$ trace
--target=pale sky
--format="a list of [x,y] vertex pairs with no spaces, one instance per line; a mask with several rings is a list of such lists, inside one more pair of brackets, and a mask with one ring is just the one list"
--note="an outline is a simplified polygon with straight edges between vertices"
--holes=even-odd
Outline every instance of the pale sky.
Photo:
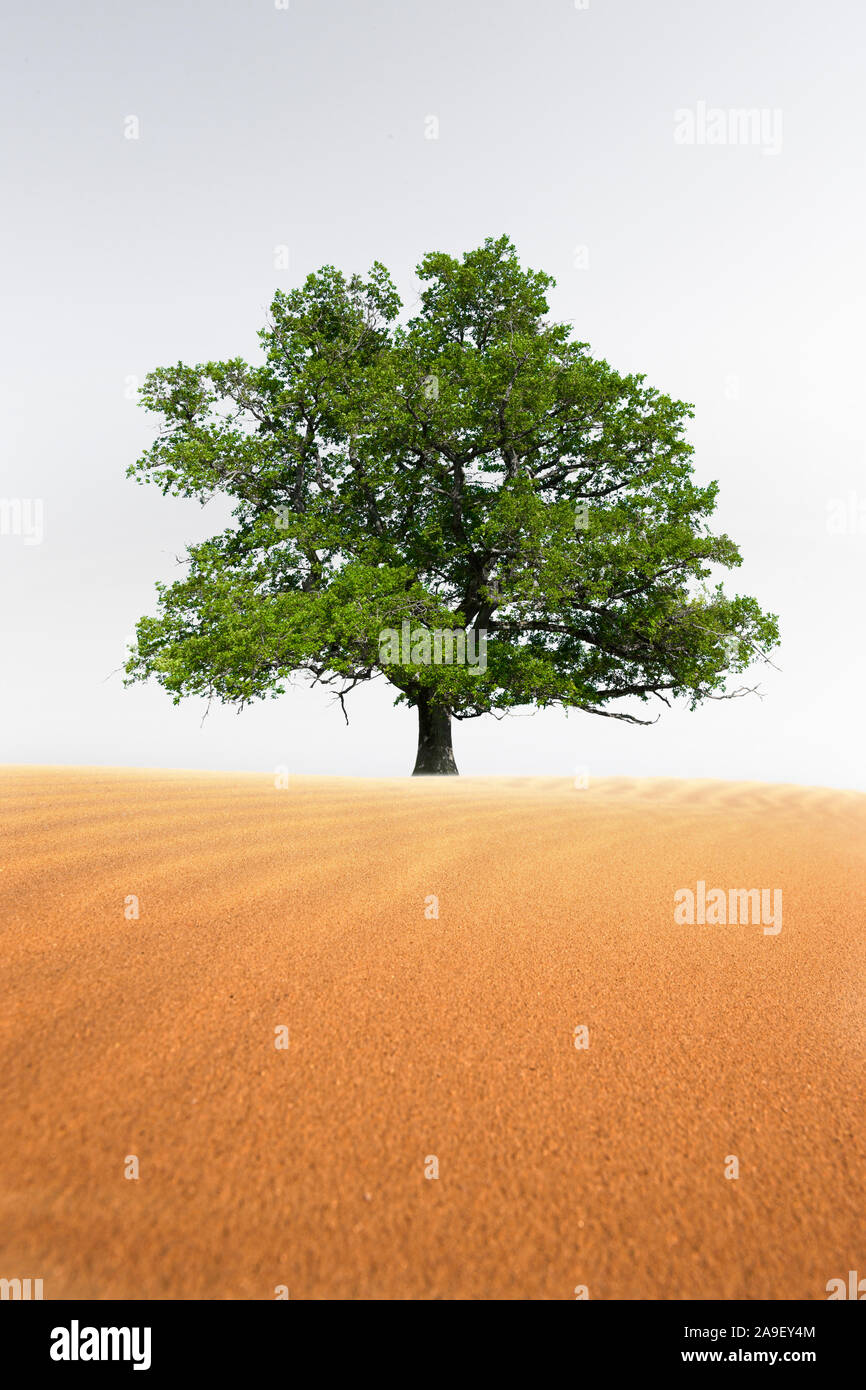
[[[862,405],[864,291],[862,174],[864,11],[855,0],[728,0],[727,4],[639,0],[353,3],[343,0],[176,0],[142,4],[79,1],[8,9],[2,20],[3,338],[0,375],[3,439],[0,499],[27,504],[0,536],[2,762],[104,764],[378,776],[411,772],[416,738],[414,713],[394,710],[384,682],[349,698],[350,727],[327,694],[300,689],[241,713],[172,701],[157,685],[126,690],[117,671],[137,618],[155,610],[155,580],[171,581],[186,544],[221,528],[228,508],[184,503],[126,479],[125,470],[152,438],[156,420],[134,405],[134,381],[159,364],[254,354],[271,296],[326,262],[350,271],[384,260],[408,303],[416,294],[411,267],[431,248],[457,254],[506,231],[526,264],[556,276],[552,307],[600,357],[695,405],[696,477],[721,482],[715,529],[729,531],[745,558],[725,583],[781,616],[778,671],[754,671],[766,696],[673,711],[650,729],[561,711],[457,725],[454,750],[462,773],[716,777],[863,787],[864,583],[866,548],[866,422]],[[44,518],[41,543],[23,533],[38,501]],[[730,113],[755,110],[755,128]],[[285,245],[290,267],[274,268]]]

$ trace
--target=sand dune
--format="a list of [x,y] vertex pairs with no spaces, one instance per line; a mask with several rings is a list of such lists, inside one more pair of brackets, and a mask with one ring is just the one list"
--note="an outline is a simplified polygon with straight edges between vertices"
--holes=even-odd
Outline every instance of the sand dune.
[[[0,1276],[43,1277],[45,1298],[272,1298],[280,1284],[295,1298],[570,1298],[585,1284],[592,1299],[825,1299],[827,1280],[866,1268],[862,1199],[866,1169],[863,1120],[865,797],[855,793],[742,783],[609,780],[578,791],[571,782],[541,779],[360,781],[298,778],[279,791],[270,777],[13,767],[2,774],[3,1106],[0,1130]],[[677,925],[673,893],[700,880],[710,886],[782,889],[783,929],[771,936],[759,925]],[[139,1158],[139,1180],[123,1177],[127,1155]],[[729,1155],[739,1158],[739,1179],[724,1177]],[[589,1047],[574,1047],[578,1026],[588,1027]],[[274,1047],[278,1027],[288,1028],[288,1050]],[[134,894],[140,917],[123,915]]]

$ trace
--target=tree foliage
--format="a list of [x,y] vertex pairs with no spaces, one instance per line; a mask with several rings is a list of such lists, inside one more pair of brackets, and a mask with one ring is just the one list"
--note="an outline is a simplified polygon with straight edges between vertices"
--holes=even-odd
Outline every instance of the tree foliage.
[[[417,313],[407,319],[386,268],[376,262],[365,278],[325,266],[293,291],[275,293],[259,366],[238,359],[157,369],[146,377],[141,402],[162,419],[156,440],[129,472],[173,494],[206,500],[221,492],[235,501],[231,528],[188,550],[188,570],[175,584],[159,586],[159,615],[140,620],[127,679],[154,677],[175,697],[202,695],[237,704],[281,693],[296,672],[346,691],[380,674],[393,684],[400,700],[462,719],[519,707],[559,705],[644,723],[649,714],[608,708],[616,701],[685,698],[690,704],[731,695],[725,681],[777,644],[777,621],[748,596],[729,596],[712,578],[714,567],[736,568],[742,559],[733,540],[709,530],[718,485],[696,483],[685,429],[692,408],[647,385],[644,375],[621,375],[548,316],[549,276],[522,268],[510,241],[502,236],[459,258],[429,253],[417,267],[422,287]],[[487,667],[382,661],[379,634],[406,621],[417,627],[487,632]]]

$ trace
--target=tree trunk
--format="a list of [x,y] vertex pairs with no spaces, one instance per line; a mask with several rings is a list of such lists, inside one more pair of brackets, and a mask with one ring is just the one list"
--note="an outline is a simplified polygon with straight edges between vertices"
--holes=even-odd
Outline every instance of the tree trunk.
[[458,775],[453,753],[451,733],[451,716],[448,710],[424,700],[417,704],[419,724],[418,750],[413,775]]

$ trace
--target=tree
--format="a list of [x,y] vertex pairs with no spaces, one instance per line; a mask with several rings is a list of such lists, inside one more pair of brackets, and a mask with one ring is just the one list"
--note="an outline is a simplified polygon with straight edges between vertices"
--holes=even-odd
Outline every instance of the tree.
[[684,429],[693,409],[646,385],[644,375],[620,375],[547,315],[550,276],[521,268],[512,242],[502,236],[461,257],[429,253],[417,268],[422,287],[417,315],[401,322],[400,301],[385,267],[375,262],[367,278],[324,267],[291,292],[276,292],[261,340],[265,361],[253,367],[241,359],[159,369],[146,377],[141,403],[163,418],[156,442],[128,472],[176,495],[206,500],[220,491],[235,500],[234,526],[189,550],[186,576],[159,590],[159,615],[140,620],[126,683],[153,676],[175,697],[202,695],[237,704],[281,694],[296,673],[335,688],[340,700],[358,684],[383,675],[419,714],[417,773],[455,773],[450,722],[525,706],[559,705],[637,723],[653,722],[643,713],[608,710],[612,701],[732,698],[725,681],[778,643],[777,620],[749,597],[728,595],[708,582],[713,567],[741,564],[735,542],[708,529],[718,484],[696,485]]

